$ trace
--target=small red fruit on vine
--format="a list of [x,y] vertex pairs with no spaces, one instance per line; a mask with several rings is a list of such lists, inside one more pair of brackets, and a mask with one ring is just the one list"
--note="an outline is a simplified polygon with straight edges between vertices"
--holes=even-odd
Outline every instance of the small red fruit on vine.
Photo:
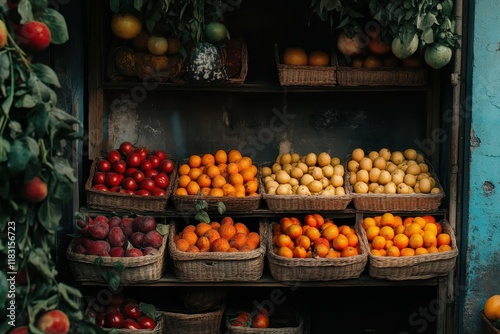
[[16,33],[19,44],[24,50],[35,52],[41,51],[45,49],[50,45],[51,39],[51,34],[49,29],[46,24],[38,21],[32,21],[20,26],[16,29]]
[[21,189],[21,197],[26,201],[30,203],[38,203],[44,200],[47,196],[47,184],[38,177],[34,177],[32,180],[24,184]]
[[38,319],[37,324],[37,328],[43,332],[47,334],[65,334],[69,332],[70,324],[69,320],[66,314],[59,310],[52,310],[45,313]]

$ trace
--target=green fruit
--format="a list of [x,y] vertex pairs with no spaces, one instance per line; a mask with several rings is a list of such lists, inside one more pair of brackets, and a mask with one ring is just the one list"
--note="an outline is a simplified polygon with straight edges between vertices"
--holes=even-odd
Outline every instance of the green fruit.
[[416,52],[418,48],[419,43],[419,39],[417,35],[418,34],[415,34],[412,39],[410,43],[406,46],[403,42],[399,37],[395,37],[392,42],[391,48],[394,55],[400,59],[404,59],[410,56]]
[[205,34],[207,41],[213,44],[221,44],[230,39],[229,33],[227,29],[224,24],[217,22],[211,22],[206,25],[205,30]]
[[451,59],[452,55],[452,51],[449,47],[442,45],[433,43],[435,44],[428,45],[425,50],[424,58],[426,63],[431,67],[435,69],[439,69],[443,67],[449,63]]

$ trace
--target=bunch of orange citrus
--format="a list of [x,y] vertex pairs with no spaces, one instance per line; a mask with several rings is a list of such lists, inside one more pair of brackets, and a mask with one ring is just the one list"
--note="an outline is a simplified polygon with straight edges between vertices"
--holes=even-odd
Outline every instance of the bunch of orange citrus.
[[205,222],[201,222],[196,225],[192,224],[185,226],[181,232],[175,236],[174,241],[178,250],[186,252],[242,252],[255,250],[260,244],[260,235],[256,232],[250,231],[248,227],[242,222],[236,222],[230,217],[226,215],[220,222],[214,221],[209,223]]
[[400,216],[387,212],[380,216],[370,217],[365,217],[362,222],[362,226],[365,230],[371,253],[376,256],[391,256],[395,257],[404,256],[410,256],[440,252],[451,251],[451,236],[447,233],[443,232],[441,224],[435,220],[433,216],[429,215],[413,217],[408,217],[404,219]]
[[258,195],[258,184],[259,186],[257,175],[258,169],[249,156],[243,156],[238,150],[234,149],[227,152],[223,150],[219,150],[214,154],[208,153],[201,155],[191,155],[186,162],[180,165],[178,169],[178,187],[176,191],[176,195],[196,195],[219,196],[233,196],[240,197]]
[[347,225],[338,226],[330,219],[326,219],[321,215],[316,213],[306,215],[302,223],[297,217],[283,217],[273,228],[273,242],[274,252],[281,256],[289,258],[334,258],[354,256],[360,254],[359,239],[354,229]]

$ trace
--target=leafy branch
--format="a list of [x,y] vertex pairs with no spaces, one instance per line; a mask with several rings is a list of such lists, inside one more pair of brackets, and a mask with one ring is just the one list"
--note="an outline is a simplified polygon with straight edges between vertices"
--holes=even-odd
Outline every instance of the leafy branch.
[[[209,223],[211,221],[209,216],[206,210],[209,208],[209,203],[205,200],[198,200],[195,205],[195,209],[196,213],[194,218],[198,221],[201,222],[205,222]],[[219,201],[214,205],[217,209],[217,210],[221,215],[226,211],[226,207],[224,203]]]

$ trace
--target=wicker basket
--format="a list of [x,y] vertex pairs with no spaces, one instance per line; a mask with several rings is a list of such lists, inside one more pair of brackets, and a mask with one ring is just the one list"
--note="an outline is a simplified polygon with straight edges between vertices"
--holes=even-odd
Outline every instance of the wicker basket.
[[242,40],[241,62],[241,69],[240,73],[238,77],[229,78],[226,83],[228,84],[235,85],[243,85],[245,81],[248,71],[248,52],[247,45],[244,39],[240,39]]
[[264,257],[266,249],[264,241],[265,227],[265,223],[259,223],[259,231],[261,242],[258,248],[254,250],[246,252],[200,252],[196,253],[184,252],[178,250],[175,244],[174,239],[176,235],[176,221],[171,221],[169,233],[170,239],[168,248],[176,278],[180,280],[197,281],[252,281],[259,280],[262,276],[265,262]]
[[[116,329],[116,333],[119,334],[163,334],[165,330],[165,321],[164,316],[160,316],[157,322],[157,323],[156,327],[152,330],[146,329]],[[111,328],[103,328],[101,329],[107,332],[108,332],[112,330]]]
[[264,163],[259,169],[259,176],[260,180],[259,185],[259,190],[269,210],[279,212],[302,210],[327,211],[345,210],[351,201],[350,191],[348,187],[344,185],[345,195],[333,195],[329,196],[325,195],[273,195],[267,194],[264,187],[262,173],[261,171],[263,166],[271,166],[273,163]]
[[495,328],[490,320],[486,318],[485,313],[484,315],[484,310],[481,310],[480,315],[481,313],[481,318],[484,326],[483,327],[483,334],[500,334],[500,329]]
[[[168,236],[165,235],[158,254],[138,257],[122,257],[118,258],[112,257],[103,257],[103,268],[112,268],[117,261],[121,261],[126,266],[121,276],[121,283],[132,283],[156,281],[161,278],[166,268],[167,260],[167,244]],[[70,268],[76,281],[104,282],[101,276],[101,269],[94,263],[99,256],[78,254],[72,251],[73,241],[69,245],[66,253]]]
[[[440,190],[440,192],[436,194],[425,194],[421,193],[405,194],[375,194],[371,193],[363,194],[358,194],[354,192],[353,187],[349,182],[349,174],[346,172],[345,179],[345,184],[349,191],[354,206],[357,210],[364,211],[380,212],[397,211],[408,211],[412,212],[417,211],[430,211],[437,210],[441,204],[442,199],[445,195],[444,191],[439,182],[439,180],[428,161],[426,161],[431,175],[436,180],[436,185]],[[350,158],[350,157],[346,161],[346,167]]]
[[428,76],[428,68],[413,69],[409,68],[392,68],[370,69],[360,69],[349,67],[343,67],[339,66],[336,73],[338,85],[343,86],[423,86],[427,84]]
[[226,322],[227,334],[289,334],[302,334],[304,325],[303,317],[296,313],[295,325],[290,325],[283,324],[284,327],[256,328],[237,326],[232,326],[230,323],[230,315],[226,313]]
[[87,197],[87,205],[91,208],[100,210],[113,211],[142,212],[165,212],[171,193],[176,182],[177,168],[175,163],[174,169],[169,175],[169,184],[166,190],[166,196],[146,196],[107,192],[98,190],[92,189],[94,175],[97,171],[97,164],[101,159],[97,158],[92,163],[89,177],[85,185],[85,189]]
[[[279,53],[279,49],[277,45],[275,45],[275,61],[276,61],[279,79],[281,86],[335,86],[337,83],[336,67],[335,65],[324,67],[308,66],[286,65],[280,61]],[[333,53],[331,64],[337,64]]]
[[224,304],[215,310],[199,313],[186,313],[167,311],[163,311],[164,319],[165,333],[200,334],[219,334],[225,307]]
[[271,223],[266,234],[267,255],[269,267],[272,275],[277,281],[323,281],[349,279],[359,278],[364,269],[368,260],[367,251],[362,249],[359,255],[349,257],[331,258],[285,258],[276,254],[273,249],[272,236],[272,226]]
[[458,255],[458,251],[454,232],[450,224],[445,220],[441,220],[440,223],[443,227],[443,231],[449,234],[451,238],[451,249],[450,251],[410,256],[399,257],[377,256],[371,255],[365,230],[362,228],[360,220],[357,224],[357,230],[360,231],[360,238],[361,248],[368,253],[369,261],[369,275],[374,278],[392,280],[405,280],[426,279],[439,276],[445,276],[455,269],[456,259]]

